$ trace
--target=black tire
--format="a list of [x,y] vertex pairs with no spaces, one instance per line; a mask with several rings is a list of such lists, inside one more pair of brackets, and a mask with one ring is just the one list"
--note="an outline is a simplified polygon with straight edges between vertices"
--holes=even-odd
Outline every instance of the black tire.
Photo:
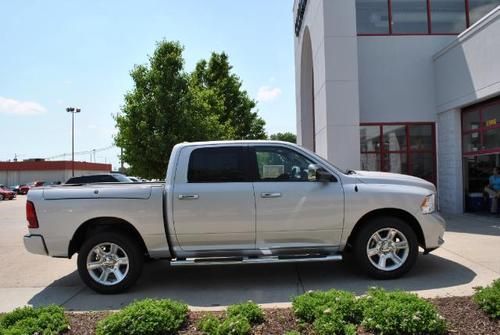
[[[142,272],[144,260],[144,254],[139,245],[134,239],[127,235],[122,233],[102,232],[96,232],[95,235],[85,240],[79,251],[77,262],[79,274],[84,283],[89,287],[99,293],[108,294],[114,294],[122,292],[126,290],[134,284],[138,279]],[[118,246],[125,252],[128,259],[128,271],[122,280],[116,284],[108,285],[101,284],[92,277],[87,269],[87,258],[95,246],[103,243],[112,243]]]
[[[402,219],[395,217],[377,217],[367,222],[355,236],[352,250],[355,261],[368,276],[378,279],[392,279],[400,277],[411,269],[415,263],[418,255],[418,243],[416,234],[412,228]],[[383,270],[375,266],[372,261],[376,262],[380,266],[378,262],[380,256],[376,255],[372,256],[371,261],[367,251],[368,243],[374,243],[374,240],[369,241],[375,233],[381,230],[385,232],[383,229],[392,229],[396,230],[406,238],[409,248],[408,252],[406,257],[402,257],[403,260],[399,266],[390,258],[387,270]],[[394,269],[390,269],[391,262],[393,267],[400,266]],[[396,251],[401,255],[400,250]]]
[[4,200],[4,195],[2,194],[0,194],[0,201],[3,200]]

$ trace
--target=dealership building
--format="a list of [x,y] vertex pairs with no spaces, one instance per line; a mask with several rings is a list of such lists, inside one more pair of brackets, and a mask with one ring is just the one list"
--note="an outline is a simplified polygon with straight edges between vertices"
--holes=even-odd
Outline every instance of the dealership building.
[[294,0],[297,125],[298,143],[317,152],[341,168],[362,169],[403,173],[421,177],[437,184],[440,209],[445,212],[460,213],[473,207],[472,198],[480,197],[494,166],[500,164],[500,0]]

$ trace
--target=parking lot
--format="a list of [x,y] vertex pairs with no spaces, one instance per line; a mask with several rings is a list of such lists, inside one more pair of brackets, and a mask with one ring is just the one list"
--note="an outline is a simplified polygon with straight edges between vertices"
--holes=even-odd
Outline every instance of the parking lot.
[[16,200],[0,202],[0,294],[0,313],[25,304],[38,305],[53,303],[62,305],[69,310],[92,310],[117,309],[136,299],[148,297],[180,299],[197,309],[210,309],[250,299],[258,303],[276,306],[288,304],[292,297],[309,290],[336,288],[348,290],[361,294],[373,285],[393,289],[402,289],[417,292],[425,297],[459,295],[471,295],[474,287],[487,284],[500,276],[500,219],[496,217],[480,217],[472,215],[448,216],[448,227],[444,246],[430,255],[420,256],[414,269],[402,279],[388,281],[371,280],[356,273],[355,265],[342,262],[307,263],[297,264],[180,267],[170,268],[167,261],[153,261],[146,264],[143,274],[137,285],[125,294],[106,296],[97,294],[84,286],[76,271],[76,259],[58,259],[30,254],[23,249],[22,237],[27,231],[25,219],[25,196],[19,196]]

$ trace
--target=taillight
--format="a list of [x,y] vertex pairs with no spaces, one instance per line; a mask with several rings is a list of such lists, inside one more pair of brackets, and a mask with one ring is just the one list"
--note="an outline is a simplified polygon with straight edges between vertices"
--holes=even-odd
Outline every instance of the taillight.
[[39,226],[35,209],[33,202],[29,201],[27,201],[26,204],[26,216],[28,223],[28,228],[32,229],[39,228]]

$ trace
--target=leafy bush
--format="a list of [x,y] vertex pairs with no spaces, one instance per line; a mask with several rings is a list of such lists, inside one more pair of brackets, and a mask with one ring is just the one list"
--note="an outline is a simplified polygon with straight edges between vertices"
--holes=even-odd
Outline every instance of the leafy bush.
[[134,302],[118,312],[109,316],[98,323],[96,330],[96,335],[134,335],[139,334],[143,335],[170,334],[174,334],[183,324],[187,318],[188,308],[185,304],[166,299],[162,300],[148,299]]
[[443,334],[446,330],[446,325],[443,318],[438,314],[434,306],[429,302],[421,298],[414,294],[403,292],[387,292],[382,289],[372,289],[368,291],[367,296],[362,298],[359,303],[363,310],[363,318],[362,325],[368,330],[383,334]]
[[473,296],[474,301],[478,304],[480,308],[484,311],[490,316],[495,319],[500,319],[500,279],[497,279],[489,286],[485,288],[479,288],[477,292]]
[[246,318],[250,324],[258,324],[264,322],[264,315],[263,311],[260,306],[255,303],[251,301],[247,301],[249,302],[229,306],[227,313],[229,317],[236,316],[240,316]]
[[50,305],[51,306],[37,308],[27,307],[18,308],[11,312],[0,317],[0,335],[24,335],[29,334],[50,335],[55,335],[61,333],[69,328],[69,324],[64,314],[64,309],[58,306]]
[[198,329],[203,332],[210,335],[216,335],[220,326],[221,322],[221,320],[210,314],[205,316],[200,320],[200,321],[198,325]]
[[295,330],[291,330],[293,331],[288,331],[283,335],[301,335],[300,332],[299,332]]
[[249,334],[251,330],[251,326],[248,320],[243,317],[238,315],[229,317],[224,320],[220,320],[212,315],[206,315],[200,322],[198,328],[206,334],[211,335],[245,335]]
[[331,289],[331,290],[323,292],[319,291],[311,291],[299,296],[295,297],[292,304],[295,315],[301,320],[305,322],[312,323],[317,319],[326,313],[340,317],[345,323],[358,323],[361,319],[361,310],[356,301],[355,295],[349,292]]
[[332,312],[327,309],[324,314],[316,319],[313,324],[316,334],[321,335],[356,335],[356,326],[345,321],[340,313],[336,312]]

